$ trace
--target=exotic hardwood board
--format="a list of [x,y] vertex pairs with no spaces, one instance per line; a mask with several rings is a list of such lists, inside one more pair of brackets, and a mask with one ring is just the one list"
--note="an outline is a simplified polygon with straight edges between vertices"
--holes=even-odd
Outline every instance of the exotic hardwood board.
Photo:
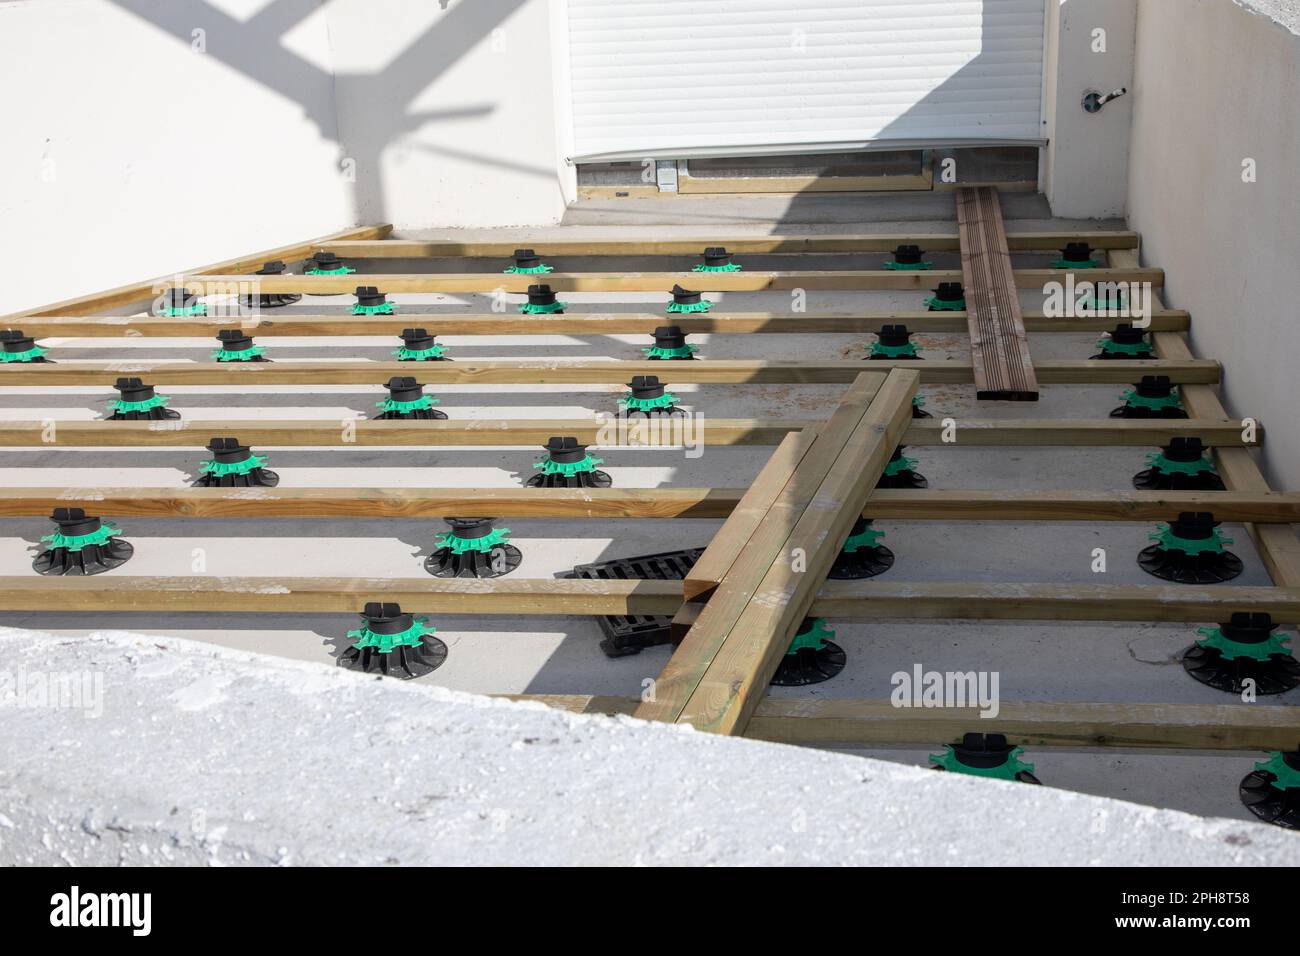
[[1038,384],[1018,300],[1017,277],[1012,269],[997,191],[991,188],[958,189],[956,202],[961,242],[962,280],[964,284],[977,398],[988,400],[1037,401]]

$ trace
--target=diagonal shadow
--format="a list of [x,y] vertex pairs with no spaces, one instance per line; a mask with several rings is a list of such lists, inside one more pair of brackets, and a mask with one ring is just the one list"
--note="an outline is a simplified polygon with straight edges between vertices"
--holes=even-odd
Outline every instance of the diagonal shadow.
[[[353,159],[359,175],[351,182],[354,208],[362,218],[389,219],[380,166],[385,151],[404,135],[442,121],[488,116],[495,110],[491,104],[415,112],[412,107],[416,98],[519,8],[526,0],[474,0],[451,6],[439,0],[443,13],[381,70],[371,73],[343,73],[323,69],[284,46],[285,34],[328,5],[332,0],[274,0],[243,23],[204,0],[111,0],[116,5],[188,45],[197,26],[206,31],[207,52],[254,81],[301,106],[322,136],[338,145],[340,159]],[[342,104],[353,104],[366,120],[356,131],[348,129]],[[496,165],[495,159],[461,151],[458,155]],[[331,91],[326,99],[319,94],[326,85]]]

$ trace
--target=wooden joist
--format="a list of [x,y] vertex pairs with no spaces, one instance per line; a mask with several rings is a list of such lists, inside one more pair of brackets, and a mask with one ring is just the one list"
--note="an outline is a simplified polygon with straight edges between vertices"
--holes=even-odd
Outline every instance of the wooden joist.
[[[820,482],[801,465],[791,476],[790,486],[816,488],[776,554],[746,545],[689,632],[674,658],[688,656],[695,647],[717,643],[703,673],[675,720],[709,732],[731,735],[741,734],[766,690],[799,624],[807,614],[854,523],[906,428],[919,379],[914,372],[899,370],[890,373]],[[709,614],[734,583],[748,588],[752,569],[760,569],[761,580],[749,593],[733,625],[721,629]],[[761,526],[774,520],[770,512]],[[698,633],[704,641],[693,641]]]
[[[19,324],[25,333],[37,338],[130,338],[145,337],[214,338],[219,330],[236,327],[256,337],[399,336],[404,328],[423,327],[436,336],[503,335],[583,335],[650,334],[665,323],[678,325],[688,334],[868,334],[877,332],[882,325],[903,323],[918,333],[968,333],[966,312],[897,311],[850,314],[727,313],[670,317],[654,313],[573,313],[542,317],[506,316],[487,314],[406,313],[390,317],[369,317],[314,315],[234,315],[224,318],[97,317],[60,316],[23,318]],[[1058,318],[1032,312],[1025,315],[1026,328],[1032,332],[1076,333],[1108,331],[1114,327],[1116,319],[1091,317]],[[1183,331],[1189,328],[1189,314],[1176,310],[1162,310],[1150,316],[1151,331]]]
[[814,428],[789,434],[776,449],[749,487],[744,491],[724,523],[686,576],[684,590],[685,601],[693,601],[712,592],[730,570],[762,523],[768,519],[770,510],[813,445],[818,435]]
[[[930,290],[941,282],[963,281],[960,270],[901,271],[863,270],[757,271],[722,273],[665,272],[619,273],[551,273],[543,276],[493,273],[415,273],[328,275],[281,275],[256,277],[256,294],[291,293],[320,294],[353,293],[358,286],[373,286],[388,294],[421,293],[526,293],[529,286],[544,282],[557,292],[661,292],[667,295],[674,285],[706,292],[749,292],[805,290]],[[252,292],[247,275],[187,276],[177,282],[199,295],[246,295]],[[1090,282],[1146,282],[1163,286],[1163,270],[1148,268],[1100,268],[1088,271]],[[1064,269],[1015,269],[1014,284],[1019,288],[1041,290],[1045,282],[1064,279]]]
[[[326,236],[262,251],[245,256],[187,270],[184,274],[191,277],[219,273],[240,280],[259,269],[268,261],[279,260],[293,261],[307,257],[324,244],[333,241],[382,240],[393,231],[390,223],[348,229]],[[175,276],[169,275],[146,280],[110,290],[60,301],[25,312],[0,316],[0,322],[9,327],[20,324],[21,318],[30,315],[84,315],[128,305],[156,297],[174,284]]]
[[[0,366],[0,385],[113,385],[120,376],[140,377],[152,385],[379,385],[394,376],[413,376],[423,384],[624,384],[634,375],[656,375],[672,383],[735,384],[849,384],[864,368],[881,373],[894,369],[914,369],[925,384],[971,384],[975,374],[971,362],[907,360],[872,361],[868,367],[858,360],[805,361],[703,360],[686,362],[593,360],[568,362],[543,360],[426,362],[274,361],[265,363],[235,362],[69,361],[49,364],[16,363]],[[1175,383],[1218,383],[1220,364],[1210,360],[1093,361],[1082,359],[1041,361],[1036,366],[1040,383],[1129,385],[1145,375],[1166,375]]]
[[[691,573],[691,598],[716,586],[761,523],[768,507],[790,478],[780,476],[787,462],[801,460],[813,432],[791,433],[750,488],[654,488],[560,489],[295,487],[257,488],[0,488],[0,516],[47,515],[53,507],[82,506],[107,516],[182,516],[207,518],[304,517],[337,518],[434,518],[483,511],[502,518],[729,518],[716,540],[717,551]],[[1300,522],[1300,493],[1206,491],[1027,492],[904,489],[874,491],[862,512],[866,518],[899,520],[1108,521],[1128,522],[1167,521],[1184,511],[1212,511],[1220,521],[1283,524]]]
[[[392,421],[358,419],[354,421],[246,419],[215,420],[185,418],[167,421],[49,420],[0,422],[0,447],[200,447],[212,436],[234,436],[257,447],[511,446],[544,444],[551,435],[571,436],[588,445],[611,447],[610,438],[625,439],[628,446],[672,446],[685,438],[662,420],[632,419],[624,432],[614,432],[608,420],[579,419],[521,420],[481,419]],[[1242,447],[1245,428],[1241,421],[1212,419],[1016,420],[962,418],[949,430],[941,419],[913,420],[904,437],[905,445],[950,447],[1045,446],[1123,446],[1156,448],[1169,444],[1174,437],[1199,437],[1206,446]],[[788,433],[821,424],[819,420],[706,418],[697,433],[690,433],[707,445],[778,445]],[[1253,432],[1256,445],[1263,437],[1262,426]]]
[[655,699],[644,703],[638,715],[646,719],[674,722],[679,718],[725,640],[748,605],[754,593],[829,472],[852,437],[884,383],[878,379],[864,375],[857,378],[840,399],[829,419],[817,429],[813,444],[803,455],[796,469],[770,503],[764,519],[752,528],[733,525],[733,533],[739,536],[750,532],[743,545],[744,560],[716,561],[727,564],[725,574],[656,681]]
[[[748,738],[808,746],[856,746],[908,744],[938,749],[972,731],[1004,734],[1011,744],[1028,747],[1101,748],[1120,750],[1179,749],[1259,752],[1293,749],[1299,717],[1296,706],[1261,706],[1021,701],[1001,701],[997,717],[982,717],[977,708],[899,709],[889,700],[770,697],[759,703],[743,735]],[[534,701],[574,713],[620,715],[636,713],[639,702],[630,698],[578,695],[498,695],[517,700]]]
[[[1259,526],[1248,523],[1247,530],[1272,580],[1280,587],[1300,587],[1300,540],[1292,528],[1284,526]],[[1258,465],[1245,448],[1215,449],[1215,459],[1218,470],[1228,489],[1240,491],[1268,492],[1269,485]],[[1179,393],[1184,406],[1190,415],[1209,418],[1227,418],[1227,413],[1214,389],[1202,386],[1180,386]],[[1177,359],[1192,356],[1184,336],[1165,333],[1153,335],[1156,354]],[[1138,265],[1137,252],[1121,250],[1110,254],[1121,265]],[[1153,295],[1153,307],[1164,307],[1159,295]]]
[[[250,613],[356,613],[369,601],[394,601],[421,613],[583,616],[611,614],[672,615],[683,605],[683,581],[500,578],[496,579],[436,579],[423,574],[413,559],[410,578],[318,577],[133,576],[116,572],[100,576],[49,578],[31,574],[0,578],[0,611],[19,611],[176,612],[222,613],[232,611],[232,595],[238,597],[238,611]],[[1210,624],[1226,620],[1235,611],[1266,611],[1280,624],[1300,624],[1300,588],[1154,585],[1133,586],[991,583],[911,583],[882,580],[824,583],[808,613],[837,620],[1028,620]],[[672,688],[657,686],[657,696]],[[148,540],[135,538],[137,547]]]
[[[506,241],[416,240],[336,240],[320,243],[320,248],[344,258],[411,258],[440,257],[507,258],[519,247],[533,248],[540,256],[638,256],[699,255],[707,246],[722,246],[734,254],[845,254],[890,252],[900,244],[914,244],[929,252],[959,251],[959,236],[955,233],[730,235],[723,233],[687,238],[661,239],[645,238],[554,240],[542,237]],[[1006,235],[1012,251],[1058,251],[1071,241],[1086,241],[1096,249],[1135,249],[1141,240],[1137,232],[1116,230],[1083,232],[1011,232]]]
[[956,201],[961,241],[962,280],[965,290],[971,351],[977,397],[982,400],[1037,401],[1038,384],[1018,300],[1017,279],[1012,270],[997,191],[993,189],[959,189]]

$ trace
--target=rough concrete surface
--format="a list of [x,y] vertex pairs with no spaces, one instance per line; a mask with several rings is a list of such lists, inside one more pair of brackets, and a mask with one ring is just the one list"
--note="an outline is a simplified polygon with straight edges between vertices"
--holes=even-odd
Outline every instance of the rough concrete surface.
[[338,669],[246,654],[182,640],[106,632],[75,640],[3,628],[0,646],[7,668],[26,686],[39,677],[88,675],[101,682],[75,706],[52,708],[16,698],[14,679],[0,690],[6,732],[0,738],[0,864],[159,865],[465,864],[806,865],[1275,865],[1300,863],[1300,836],[1262,825],[1208,819],[1052,789],[929,772],[880,761],[693,732],[665,725],[582,715],[358,675]]

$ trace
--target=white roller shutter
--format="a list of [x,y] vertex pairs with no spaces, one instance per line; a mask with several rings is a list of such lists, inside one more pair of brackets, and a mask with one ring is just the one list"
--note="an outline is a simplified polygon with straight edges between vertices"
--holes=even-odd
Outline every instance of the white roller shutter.
[[567,0],[575,160],[581,161],[652,156],[727,154],[794,151],[800,146],[849,147],[859,144],[959,145],[965,142],[1041,142],[1044,0]]

